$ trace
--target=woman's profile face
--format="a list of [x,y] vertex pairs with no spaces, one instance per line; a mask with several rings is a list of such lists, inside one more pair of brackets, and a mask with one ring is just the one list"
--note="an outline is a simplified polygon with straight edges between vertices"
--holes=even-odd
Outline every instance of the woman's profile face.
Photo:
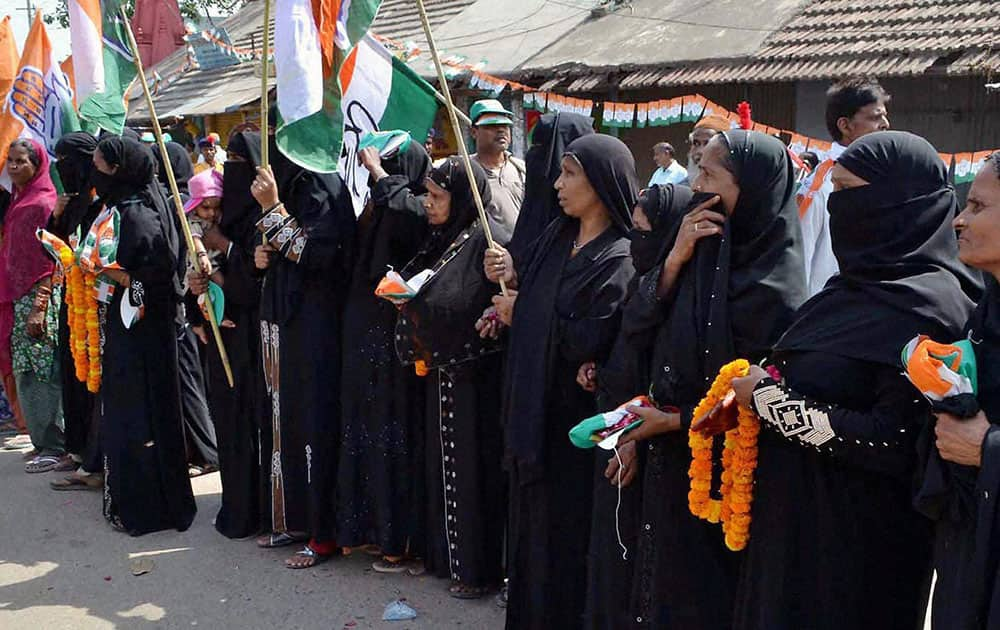
[[18,187],[23,187],[35,176],[37,169],[32,162],[28,150],[21,146],[10,146],[7,159],[7,167],[12,183]]
[[831,179],[834,191],[837,191],[869,185],[869,182],[851,172],[845,167],[839,163],[835,164],[831,172]]
[[566,155],[561,160],[561,173],[554,186],[558,194],[559,203],[564,213],[570,217],[581,218],[589,213],[593,212],[595,208],[605,212],[603,204],[590,182],[581,164],[574,157]]
[[440,186],[429,177],[425,182],[427,193],[424,198],[423,205],[426,211],[428,223],[433,226],[444,225],[450,217],[451,193]]
[[959,259],[964,263],[996,275],[1000,270],[1000,175],[991,163],[986,163],[975,178],[969,192],[965,208],[954,220],[954,226],[958,231]]
[[726,161],[728,149],[720,134],[713,138],[708,144],[702,155],[699,166],[699,173],[692,186],[694,191],[714,194],[720,196],[720,202],[727,215],[732,214],[740,193],[740,188],[735,176],[726,166]]

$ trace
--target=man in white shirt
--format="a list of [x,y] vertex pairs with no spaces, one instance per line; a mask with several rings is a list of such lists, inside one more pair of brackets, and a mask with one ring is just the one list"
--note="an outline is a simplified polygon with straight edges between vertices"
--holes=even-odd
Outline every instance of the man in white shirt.
[[802,231],[806,278],[810,297],[820,292],[828,280],[840,270],[833,252],[829,226],[828,199],[833,190],[831,178],[833,164],[850,143],[866,134],[890,129],[886,106],[891,97],[874,78],[852,77],[833,84],[827,92],[826,125],[834,141],[824,160],[802,184],[799,193],[799,213]]
[[649,181],[648,186],[671,184],[679,184],[685,182],[689,176],[687,170],[676,161],[674,157],[675,153],[673,146],[666,142],[660,142],[653,146],[653,158],[658,167]]

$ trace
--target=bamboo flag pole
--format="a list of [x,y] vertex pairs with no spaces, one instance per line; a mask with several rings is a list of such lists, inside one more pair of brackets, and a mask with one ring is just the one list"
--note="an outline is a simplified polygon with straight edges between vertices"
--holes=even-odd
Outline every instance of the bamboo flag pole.
[[[465,168],[474,200],[489,248],[494,248],[495,244],[479,190],[475,182],[470,159],[462,134],[455,108],[446,76],[436,48],[423,0],[415,0],[418,8],[423,28],[437,72],[441,90],[450,119],[452,127],[458,137],[458,146]],[[502,278],[500,282],[501,293],[507,297],[507,288]]]
[[[136,42],[124,7],[121,7],[121,13],[131,52],[133,56],[138,78],[142,86],[162,161],[167,174],[170,189],[192,263],[198,269],[197,253],[179,194],[178,188],[152,98]],[[209,292],[205,296],[209,322],[217,345],[228,383],[231,387],[235,386],[227,353],[224,346]]]
[[[268,79],[270,62],[269,58],[270,52],[270,14],[271,0],[264,0],[264,13],[262,37],[262,69],[260,111],[261,145],[260,149],[261,157],[261,167],[269,170],[269,92]],[[267,246],[267,238],[262,235],[261,240],[262,245]]]
[[269,91],[268,80],[270,60],[270,14],[271,0],[264,0],[264,8],[262,54],[261,64],[262,70],[260,108],[261,144],[260,150],[261,154],[261,162],[260,166],[266,169],[269,167],[268,119],[269,107]]

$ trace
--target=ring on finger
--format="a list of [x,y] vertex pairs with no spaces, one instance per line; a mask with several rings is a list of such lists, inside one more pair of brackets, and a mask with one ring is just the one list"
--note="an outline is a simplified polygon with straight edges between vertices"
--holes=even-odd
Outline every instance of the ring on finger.
[[693,231],[695,231],[696,232],[700,230],[700,223],[696,222],[695,224],[694,222]]

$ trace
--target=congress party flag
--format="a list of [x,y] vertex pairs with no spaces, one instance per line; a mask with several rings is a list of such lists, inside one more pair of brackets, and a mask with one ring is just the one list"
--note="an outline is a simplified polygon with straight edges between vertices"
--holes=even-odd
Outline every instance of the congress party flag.
[[404,130],[419,141],[423,141],[433,123],[438,107],[433,88],[415,73],[402,61],[394,56],[371,35],[364,35],[347,58],[340,71],[340,83],[344,92],[341,100],[343,127],[343,148],[340,155],[339,170],[352,194],[356,214],[360,215],[368,196],[368,171],[358,163],[357,148],[361,138],[370,131]]
[[344,134],[344,117],[341,104],[343,91],[340,81],[340,70],[350,52],[365,36],[378,11],[381,0],[278,0],[276,5],[274,58],[277,77],[277,102],[280,119],[276,134],[277,147],[292,161],[307,169],[319,172],[335,172],[338,168]]
[[0,112],[3,108],[2,103],[4,102],[18,70],[20,57],[13,31],[10,25],[10,16],[6,16],[0,22]]
[[74,82],[80,119],[85,126],[92,131],[103,129],[116,133],[121,133],[126,117],[125,93],[136,75],[133,58],[129,49],[120,10],[121,0],[66,0],[69,13]]
[[32,27],[25,42],[24,49],[0,118],[0,162],[3,166],[3,179],[6,180],[6,157],[10,143],[17,138],[31,138],[41,143],[53,158],[56,141],[65,133],[80,129],[73,103],[73,96],[68,79],[60,67],[50,41],[40,12],[36,12]]

